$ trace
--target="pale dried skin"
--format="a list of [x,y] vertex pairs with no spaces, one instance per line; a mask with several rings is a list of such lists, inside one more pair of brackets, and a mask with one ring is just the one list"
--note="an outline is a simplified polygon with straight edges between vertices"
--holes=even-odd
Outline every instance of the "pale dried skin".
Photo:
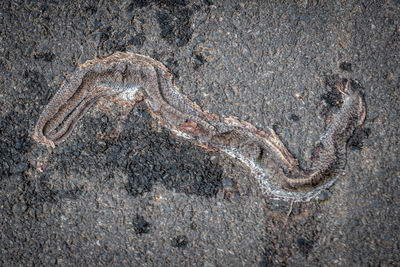
[[91,105],[101,98],[112,99],[119,98],[130,102],[145,100],[149,107],[152,115],[168,128],[178,135],[194,140],[196,144],[211,150],[221,150],[245,163],[252,171],[260,182],[263,193],[272,197],[301,201],[310,199],[319,191],[331,185],[338,170],[344,166],[346,159],[346,144],[356,127],[361,127],[365,118],[365,105],[361,94],[351,86],[349,81],[343,80],[337,86],[343,97],[343,104],[317,145],[318,152],[315,157],[313,167],[309,170],[300,169],[297,161],[286,148],[273,130],[269,128],[264,132],[246,122],[241,122],[235,118],[228,118],[221,122],[217,115],[205,112],[178,91],[167,68],[161,63],[151,58],[133,53],[124,53],[118,52],[106,58],[87,61],[68,77],[59,90],[42,112],[35,128],[34,139],[38,142],[53,146],[63,142],[70,134],[79,119]]

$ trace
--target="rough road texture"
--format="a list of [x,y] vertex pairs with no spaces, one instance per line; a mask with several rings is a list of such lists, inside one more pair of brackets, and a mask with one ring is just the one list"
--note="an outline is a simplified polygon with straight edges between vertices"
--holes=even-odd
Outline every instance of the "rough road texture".
[[[400,3],[396,0],[349,4],[339,2],[326,4],[309,0],[292,3],[279,1],[275,3],[219,1],[139,1],[119,3],[48,4],[25,1],[2,2],[0,14],[0,210],[0,265],[22,264],[69,265],[95,264],[200,265],[340,265],[395,264],[400,261],[399,226],[400,222],[399,163],[399,118],[400,110],[399,25]],[[100,103],[85,116],[71,137],[51,153],[32,140],[33,129],[42,108],[57,90],[67,73],[71,73],[77,65],[97,56],[108,55],[118,51],[130,51],[151,56],[164,63],[173,73],[177,86],[204,110],[224,116],[234,115],[260,128],[272,125],[292,153],[307,167],[313,147],[330,115],[337,110],[339,97],[325,85],[337,76],[357,79],[364,88],[367,111],[366,130],[354,139],[348,153],[347,166],[335,185],[312,202],[292,205],[263,198],[251,173],[226,156],[205,151],[180,138],[175,137],[156,123],[141,105],[128,113],[122,106]]]

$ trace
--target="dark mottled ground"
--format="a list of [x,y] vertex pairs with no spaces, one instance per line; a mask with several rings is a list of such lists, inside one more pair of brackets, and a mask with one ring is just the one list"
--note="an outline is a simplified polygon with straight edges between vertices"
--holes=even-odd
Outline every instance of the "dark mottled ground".
[[[263,1],[128,1],[122,2],[96,1],[75,3],[28,1],[2,1],[0,12],[0,208],[0,265],[119,265],[189,265],[204,266],[331,265],[354,266],[400,264],[399,125],[400,46],[399,29],[400,4],[398,0],[376,1],[278,1],[268,4]],[[256,182],[246,168],[224,155],[205,151],[185,140],[174,136],[151,119],[144,105],[127,110],[115,104],[100,103],[83,118],[72,136],[51,153],[31,139],[34,125],[42,109],[67,75],[79,64],[95,57],[112,54],[117,51],[131,51],[155,57],[171,69],[177,84],[188,97],[205,109],[225,117],[234,115],[261,128],[273,126],[292,152],[300,159],[302,166],[309,165],[312,148],[325,127],[325,121],[337,107],[335,95],[327,85],[331,76],[348,77],[359,81],[364,89],[368,112],[365,131],[359,135],[349,149],[347,166],[335,185],[311,202],[293,204],[263,198]]]

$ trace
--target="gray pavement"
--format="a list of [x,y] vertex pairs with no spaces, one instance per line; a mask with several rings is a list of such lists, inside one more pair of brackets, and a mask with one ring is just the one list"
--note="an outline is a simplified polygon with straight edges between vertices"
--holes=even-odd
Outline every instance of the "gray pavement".
[[[73,3],[32,1],[1,1],[0,9],[0,265],[49,265],[220,266],[333,266],[400,265],[400,179],[399,149],[400,73],[399,61],[400,47],[400,4],[398,0],[376,1],[172,1],[97,1]],[[32,140],[33,128],[43,107],[58,89],[65,76],[86,60],[111,54],[117,51],[130,51],[150,56],[164,63],[172,72],[176,83],[183,93],[206,110],[224,117],[235,116],[260,128],[273,127],[303,167],[309,166],[312,149],[324,129],[326,120],[337,108],[336,96],[326,84],[333,77],[346,77],[357,80],[364,89],[367,111],[364,134],[349,146],[347,165],[335,185],[316,199],[306,203],[291,203],[264,198],[253,175],[243,165],[223,154],[208,152],[186,140],[175,136],[154,121],[143,104],[136,106],[126,115],[118,104],[98,103],[79,123],[72,136],[51,152]]]

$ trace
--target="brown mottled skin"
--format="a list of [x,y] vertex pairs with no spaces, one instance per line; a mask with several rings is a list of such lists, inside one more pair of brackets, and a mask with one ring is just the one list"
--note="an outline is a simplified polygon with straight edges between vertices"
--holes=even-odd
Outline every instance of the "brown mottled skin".
[[325,133],[321,138],[315,149],[316,152],[313,158],[313,167],[309,170],[300,170],[292,177],[286,177],[285,180],[288,187],[294,188],[306,185],[316,185],[335,174],[339,170],[344,167],[346,160],[346,150],[347,142],[354,132],[357,127],[362,127],[366,116],[366,109],[363,97],[357,90],[353,88],[351,82],[344,79],[335,86],[342,95],[343,104],[338,112],[330,123]]
[[344,166],[346,157],[346,143],[353,133],[356,127],[361,127],[365,118],[365,105],[361,94],[351,86],[351,82],[343,79],[336,87],[343,95],[343,104],[320,140],[313,166],[310,170],[302,170],[298,165],[297,161],[286,148],[273,130],[261,131],[250,124],[231,117],[221,121],[216,115],[204,112],[194,103],[180,93],[178,88],[174,84],[167,68],[161,63],[151,58],[133,53],[124,53],[118,52],[108,57],[87,61],[68,77],[59,90],[44,109],[35,127],[34,138],[37,142],[43,143],[53,147],[67,139],[79,119],[91,105],[101,98],[122,97],[124,93],[133,92],[134,96],[127,100],[132,101],[145,100],[153,116],[159,120],[163,125],[176,133],[193,140],[199,145],[211,150],[234,151],[250,168],[249,161],[264,168],[263,164],[266,159],[272,159],[281,168],[280,177],[282,188],[290,191],[317,185],[327,181],[336,171]]

